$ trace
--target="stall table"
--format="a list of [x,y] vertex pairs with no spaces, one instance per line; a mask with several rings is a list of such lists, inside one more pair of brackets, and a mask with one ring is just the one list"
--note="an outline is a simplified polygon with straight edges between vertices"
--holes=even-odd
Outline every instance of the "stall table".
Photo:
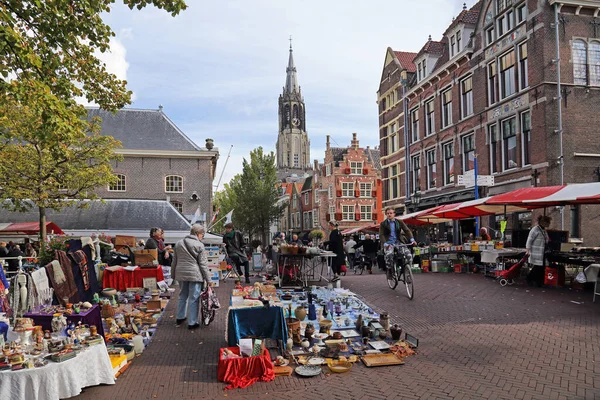
[[269,338],[286,342],[288,334],[284,313],[282,307],[272,306],[270,307],[229,308],[228,312],[227,323],[227,340],[229,346],[237,346],[240,338],[248,337],[261,338]]
[[279,281],[279,286],[283,288],[283,276],[286,270],[291,270],[291,281],[300,283],[307,288],[309,281],[317,281],[317,276],[319,281],[324,278],[328,280],[324,273],[328,274],[332,258],[337,254],[330,252],[322,252],[318,254],[279,254],[279,262],[280,266],[277,270]]
[[83,388],[103,384],[115,384],[114,373],[106,347],[102,344],[93,345],[79,353],[76,357],[63,362],[57,363],[50,361],[48,365],[38,368],[15,371],[0,371],[0,399],[21,400],[40,399],[49,400],[69,398],[80,394]]
[[128,288],[135,287],[143,287],[143,279],[151,277],[156,279],[157,283],[165,279],[163,273],[161,265],[156,267],[142,268],[138,267],[132,271],[120,267],[114,270],[105,269],[103,276],[103,288],[114,288],[120,291],[124,291]]
[[[94,305],[92,308],[86,311],[82,311],[78,314],[67,315],[66,318],[68,323],[72,322],[77,325],[80,322],[87,325],[96,325],[98,334],[104,336],[104,333],[101,315],[101,310],[99,305]],[[33,319],[34,325],[38,325],[42,326],[44,330],[52,330],[51,323],[54,314],[42,313],[37,309],[24,315],[24,317],[31,318]]]

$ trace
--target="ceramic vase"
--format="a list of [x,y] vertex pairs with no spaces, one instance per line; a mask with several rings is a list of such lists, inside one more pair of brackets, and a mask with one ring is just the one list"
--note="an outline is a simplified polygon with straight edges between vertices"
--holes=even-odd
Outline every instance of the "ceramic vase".
[[363,319],[362,314],[359,314],[359,315],[356,321],[355,326],[358,332],[359,331],[360,331],[363,325]]
[[298,306],[295,310],[294,315],[295,313],[295,317],[299,320],[302,321],[306,318],[307,312],[305,307],[303,306]]
[[386,312],[382,312],[380,315],[379,321],[382,326],[384,330],[388,331],[390,329],[390,325],[389,314]]
[[391,335],[393,340],[399,340],[401,336],[402,332],[402,328],[396,324],[389,330],[391,331]]

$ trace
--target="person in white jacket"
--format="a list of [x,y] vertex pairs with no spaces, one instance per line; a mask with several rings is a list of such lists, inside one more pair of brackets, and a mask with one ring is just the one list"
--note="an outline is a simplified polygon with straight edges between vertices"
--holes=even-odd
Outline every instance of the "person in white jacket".
[[176,244],[171,267],[172,277],[178,281],[180,285],[180,289],[177,308],[176,325],[180,325],[188,318],[188,328],[191,330],[198,328],[199,306],[200,295],[203,289],[204,285],[210,283],[208,265],[208,261],[203,243],[201,241],[205,234],[205,229],[203,225],[198,224],[194,224],[191,228],[190,234]]

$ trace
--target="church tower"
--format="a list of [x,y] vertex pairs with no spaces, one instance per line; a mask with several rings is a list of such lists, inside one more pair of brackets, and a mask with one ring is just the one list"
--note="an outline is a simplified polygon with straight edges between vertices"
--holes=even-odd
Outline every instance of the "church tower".
[[278,107],[279,123],[279,130],[277,142],[277,175],[279,179],[284,179],[293,174],[302,176],[311,169],[310,158],[310,142],[306,131],[305,106],[298,80],[296,68],[294,63],[292,46],[290,39],[289,59],[286,71],[286,82],[282,93],[279,97]]

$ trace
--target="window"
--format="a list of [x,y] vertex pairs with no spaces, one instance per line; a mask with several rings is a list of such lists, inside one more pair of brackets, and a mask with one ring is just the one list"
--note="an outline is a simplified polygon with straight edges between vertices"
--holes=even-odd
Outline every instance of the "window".
[[418,108],[412,110],[410,114],[411,122],[411,142],[413,143],[419,140],[419,121]]
[[462,119],[473,114],[473,100],[472,81],[472,77],[468,77],[462,81],[460,85],[461,89],[461,109]]
[[295,209],[297,208],[297,196],[295,195],[292,196],[293,202],[292,208]]
[[304,196],[304,204],[307,205],[309,204],[309,193],[305,193]]
[[332,185],[329,185],[328,190],[328,197],[329,199],[333,199],[333,189]]
[[590,85],[595,86],[600,86],[600,42],[593,41],[589,43],[589,65]]
[[331,217],[329,217],[333,220],[335,216],[336,209],[335,206],[330,206],[329,208],[329,212]]
[[330,176],[331,174],[331,164],[326,164],[326,176]]
[[570,206],[571,225],[570,232],[570,237],[574,237],[577,238],[581,237],[580,234],[580,205],[574,205]]
[[342,182],[342,197],[354,197],[354,182]]
[[313,227],[318,227],[319,225],[320,210],[318,208],[313,210]]
[[463,173],[474,169],[475,158],[474,155],[475,150],[474,135],[472,134],[463,137],[462,140],[463,165]]
[[579,85],[587,85],[587,58],[586,43],[581,40],[575,40],[572,44],[572,60],[573,64],[574,84]]
[[519,75],[520,89],[522,90],[529,86],[528,81],[528,56],[527,43],[522,43],[524,44],[519,45],[518,49],[519,53]]
[[456,51],[458,54],[461,50],[461,39],[462,39],[461,35],[461,31],[460,30],[456,32]]
[[419,62],[417,65],[417,75],[418,81],[422,80],[422,77],[423,75],[421,63]]
[[498,78],[497,73],[496,62],[491,62],[493,63],[488,64],[488,104],[491,105],[495,103],[499,100],[498,97]]
[[119,191],[123,192],[126,191],[126,176],[122,174],[115,174],[115,175],[117,179],[114,183],[110,184],[108,188],[109,191]]
[[531,129],[530,112],[528,111],[521,114],[521,121],[522,143],[523,161],[523,165],[527,165],[531,164]]
[[419,181],[420,173],[420,155],[416,155],[411,158],[411,192],[413,193],[420,189],[420,179]]
[[342,205],[342,220],[346,220],[346,221],[355,219],[354,206],[355,205]]
[[497,124],[492,125],[488,126],[489,144],[490,147],[489,152],[490,166],[490,170],[492,174],[497,173],[501,171],[499,162],[501,153],[500,142],[501,144],[497,130]]
[[442,93],[442,125],[444,128],[448,126],[452,123],[452,92],[451,88]]
[[454,146],[452,141],[443,145],[444,163],[443,168],[444,166],[444,185],[449,185],[454,183]]
[[302,223],[301,219],[300,212],[297,212],[296,214],[297,228],[301,228],[301,223]]
[[503,36],[506,31],[505,28],[505,16],[503,15],[497,19],[497,23],[498,37],[499,37]]
[[299,167],[299,156],[298,154],[294,154],[294,167]]
[[503,141],[503,169],[507,170],[518,167],[517,160],[517,151],[516,144],[517,146],[515,123],[516,125],[516,118],[512,118],[508,119],[501,122],[502,133]]
[[456,38],[453,34],[450,39],[450,57],[453,57],[456,53]]
[[426,151],[427,167],[427,189],[431,189],[436,187],[436,164],[435,149]]
[[518,24],[526,20],[527,16],[527,7],[526,3],[524,3],[516,9],[516,13],[517,23]]
[[350,162],[351,174],[357,175],[355,174],[362,174],[363,172],[363,163],[361,162],[351,162],[353,161]]
[[314,202],[315,204],[319,204],[320,202],[319,195],[319,191],[320,190],[316,189],[314,191]]
[[183,203],[178,201],[170,201],[171,204],[179,213],[183,214]]
[[396,132],[396,123],[393,123],[391,126],[391,132],[394,133]]
[[487,45],[489,45],[494,42],[494,27],[492,26],[487,29],[486,30],[486,35]]
[[428,136],[434,133],[435,131],[435,122],[434,103],[433,99],[425,103],[426,122],[425,127],[425,135]]
[[372,197],[372,183],[370,182],[362,182],[359,184],[360,190],[360,197],[368,197],[368,198]]
[[360,208],[360,219],[363,220],[372,220],[372,206],[370,205],[361,205]]
[[391,173],[390,188],[391,198],[393,199],[398,197],[399,196],[398,187],[398,179],[397,177],[398,173],[398,169],[397,165],[395,165],[391,167]]
[[385,111],[387,109],[386,104],[386,98],[382,98],[381,101],[381,111]]
[[501,91],[501,95],[503,99],[515,93],[515,54],[514,50],[500,57],[500,75]]
[[170,176],[166,176],[165,181],[165,191],[168,193],[182,193],[183,191],[183,179],[181,176],[171,175]]
[[393,154],[396,150],[397,149],[396,145],[397,141],[396,136],[395,134],[388,138],[388,143],[389,153],[387,154]]

